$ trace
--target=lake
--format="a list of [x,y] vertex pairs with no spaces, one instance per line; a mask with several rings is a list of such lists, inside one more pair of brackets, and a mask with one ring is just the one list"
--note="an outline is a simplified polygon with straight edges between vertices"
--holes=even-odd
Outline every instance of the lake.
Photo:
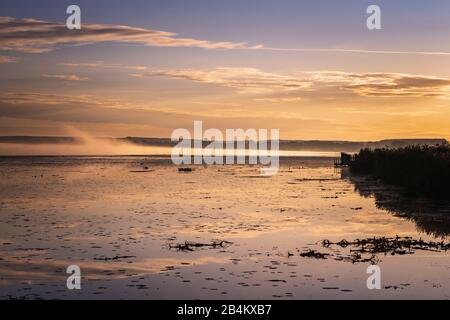
[[[166,156],[46,157],[0,157],[0,299],[93,299],[386,299],[450,299],[450,255],[443,247],[450,242],[450,202],[421,198],[407,199],[398,189],[384,185],[367,177],[351,175],[346,169],[338,170],[333,167],[333,157],[281,157],[279,174],[269,177],[261,177],[257,166],[192,166],[193,172],[180,172]],[[368,290],[367,285],[367,268],[373,264],[379,265],[381,273],[382,290]],[[81,268],[81,290],[68,290],[66,268],[75,264]]]

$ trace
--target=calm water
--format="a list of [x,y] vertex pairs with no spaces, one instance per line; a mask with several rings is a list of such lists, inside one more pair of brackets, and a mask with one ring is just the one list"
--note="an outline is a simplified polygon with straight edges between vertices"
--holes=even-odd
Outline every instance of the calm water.
[[[256,166],[199,166],[189,173],[179,173],[166,157],[46,157],[24,158],[0,158],[0,298],[51,298],[70,299],[74,298],[173,299],[245,299],[396,298],[450,298],[450,254],[444,251],[413,250],[412,254],[376,254],[377,262],[382,271],[382,290],[368,290],[366,285],[368,261],[351,261],[353,247],[323,246],[322,239],[334,242],[384,236],[405,236],[428,241],[449,241],[450,227],[450,204],[444,201],[438,202],[420,198],[404,199],[399,192],[363,177],[357,177],[333,169],[333,158],[286,158],[282,160],[279,175],[262,179]],[[70,292],[66,287],[66,268],[70,265],[80,265],[82,272],[82,290]],[[225,241],[222,246],[201,246],[185,250],[179,245],[187,241],[207,245],[216,240]],[[299,256],[309,249],[325,254],[326,260]]]

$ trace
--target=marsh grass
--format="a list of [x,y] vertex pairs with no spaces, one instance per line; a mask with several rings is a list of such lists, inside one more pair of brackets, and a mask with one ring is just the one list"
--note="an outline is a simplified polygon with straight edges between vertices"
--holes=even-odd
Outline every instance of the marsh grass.
[[403,187],[408,194],[415,195],[419,195],[424,194],[435,197],[450,199],[450,145],[448,143],[436,146],[413,146],[395,149],[364,149],[360,151],[350,165],[350,169],[354,173],[370,174],[386,183]]

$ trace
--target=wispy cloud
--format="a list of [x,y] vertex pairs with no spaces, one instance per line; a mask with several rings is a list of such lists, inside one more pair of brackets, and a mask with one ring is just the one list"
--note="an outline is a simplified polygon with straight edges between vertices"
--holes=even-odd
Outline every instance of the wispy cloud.
[[77,75],[60,75],[48,74],[44,74],[43,77],[48,78],[57,79],[59,80],[75,82],[84,81],[90,80],[90,79],[86,77],[82,77]]
[[63,23],[50,22],[36,19],[22,19],[11,17],[0,17],[0,45],[2,50],[33,53],[41,53],[51,51],[60,46],[67,45],[79,45],[106,42],[129,43],[155,47],[192,47],[208,49],[232,49],[306,53],[310,52],[317,53],[342,53],[365,54],[414,55],[437,56],[450,56],[450,52],[442,51],[411,51],[356,49],[350,48],[292,48],[272,47],[261,44],[250,45],[246,42],[214,41],[192,38],[179,38],[177,33],[159,30],[122,25],[106,24],[83,24],[82,30],[68,30]]
[[405,117],[416,117],[431,116],[438,115],[442,113],[442,111],[434,109],[426,108],[419,110],[412,110],[408,111],[402,110],[363,110],[355,108],[343,108],[338,111],[345,113],[357,115],[382,116]]
[[65,105],[69,106],[76,105],[87,105],[102,108],[107,107],[117,109],[129,109],[136,107],[136,103],[127,101],[121,101],[117,99],[109,99],[105,97],[100,97],[92,95],[80,94],[64,94],[56,93],[34,92],[27,92],[19,91],[17,92],[6,92],[0,94],[0,102],[6,103],[12,105],[28,105],[32,104],[37,105],[51,105],[49,106]]
[[121,64],[111,64],[100,61],[98,62],[84,63],[62,63],[63,66],[75,68],[89,68],[96,69],[94,68],[115,69],[121,69],[139,71],[144,71],[148,69],[146,66],[129,66]]
[[104,42],[131,43],[157,47],[195,47],[207,49],[224,49],[251,48],[245,43],[223,42],[217,42],[192,38],[184,38],[178,37],[176,33],[157,30],[120,25],[98,24],[83,24],[82,30],[68,30],[64,24],[32,19],[21,19],[10,17],[0,17],[0,45],[3,50],[36,53],[47,52],[53,50],[59,46],[73,44],[78,45]]
[[402,55],[413,55],[436,56],[450,56],[450,52],[442,51],[407,51],[385,50],[356,49],[340,48],[281,48],[260,46],[256,46],[251,49],[256,50],[274,51],[283,52],[316,53],[343,53],[366,54],[379,54]]
[[402,97],[421,97],[448,96],[450,93],[450,79],[419,75],[399,74],[386,74],[371,73],[367,74],[352,75],[354,76],[344,88],[349,89],[362,96],[383,97],[391,97],[395,96]]
[[254,101],[264,102],[277,103],[283,103],[298,102],[303,100],[305,98],[299,97],[278,97],[270,98],[272,97],[267,97],[265,98],[255,98]]
[[263,128],[269,125],[278,128],[282,126],[296,127],[300,125],[307,127],[329,127],[327,120],[322,118],[318,119],[304,117],[296,113],[291,113],[276,111],[268,113],[264,112],[249,113],[242,110],[231,110],[227,109],[222,112],[217,111],[213,113],[209,110],[203,112],[183,110],[162,110],[149,108],[143,109],[136,108],[134,103],[124,104],[120,107],[110,103],[111,100],[102,97],[50,94],[35,92],[12,92],[0,94],[0,122],[4,119],[23,119],[50,122],[57,124],[74,124],[87,125],[96,130],[104,126],[125,126],[123,132],[127,135],[138,126],[163,130],[165,136],[169,136],[174,128],[191,126],[194,120],[202,119],[210,127],[220,128],[239,127],[244,127],[250,122],[256,126]]
[[[326,89],[331,92],[338,90],[349,91],[361,96],[384,97],[411,97],[444,96],[449,95],[450,85],[450,79],[427,76],[396,73],[352,73],[336,71],[323,71],[303,72],[287,75],[266,72],[252,68],[238,68],[221,67],[209,70],[196,70],[192,69],[178,70],[154,70],[139,74],[132,74],[133,77],[149,77],[162,76],[177,79],[183,79],[210,84],[214,84],[235,89],[239,93],[261,94],[295,92],[307,92],[320,91],[326,93]],[[271,97],[259,98],[271,102],[286,102],[299,101],[301,97]]]
[[182,79],[211,84],[215,84],[235,89],[238,93],[266,93],[282,91],[298,90],[310,86],[308,82],[295,77],[266,72],[253,68],[239,68],[219,67],[211,70],[197,70],[193,69],[175,70],[152,70],[145,73],[137,74],[131,74],[132,77],[154,77],[159,76]]
[[0,64],[3,64],[16,62],[20,59],[18,57],[8,56],[0,55]]

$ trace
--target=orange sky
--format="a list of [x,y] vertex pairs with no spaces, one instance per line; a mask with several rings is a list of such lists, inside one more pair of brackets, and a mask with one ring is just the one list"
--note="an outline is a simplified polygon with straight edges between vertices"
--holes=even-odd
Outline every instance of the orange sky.
[[[138,14],[122,18],[119,7],[112,8],[108,15],[96,15],[97,5],[81,1],[82,12],[88,13],[81,31],[68,31],[60,18],[34,8],[33,12],[22,12],[10,4],[2,8],[0,20],[0,135],[67,135],[69,126],[96,136],[128,136],[169,137],[175,128],[192,128],[193,120],[203,120],[205,127],[225,128],[277,128],[282,139],[373,140],[396,138],[450,138],[450,19],[444,19],[449,3],[438,1],[432,5],[435,11],[413,6],[409,14],[423,24],[406,27],[407,16],[400,5],[386,4],[383,30],[371,31],[366,29],[364,5],[353,3],[346,8],[336,7],[343,14],[331,17],[311,4],[287,1],[286,9],[276,7],[277,18],[265,11],[243,11],[237,16],[217,6],[203,8],[211,17],[189,8],[183,11],[173,3],[171,8],[160,1],[149,18]],[[169,10],[180,11],[178,19],[170,19]],[[298,22],[292,11],[298,5]],[[272,5],[271,1],[264,1],[262,7]],[[147,5],[139,1],[143,12]]]

